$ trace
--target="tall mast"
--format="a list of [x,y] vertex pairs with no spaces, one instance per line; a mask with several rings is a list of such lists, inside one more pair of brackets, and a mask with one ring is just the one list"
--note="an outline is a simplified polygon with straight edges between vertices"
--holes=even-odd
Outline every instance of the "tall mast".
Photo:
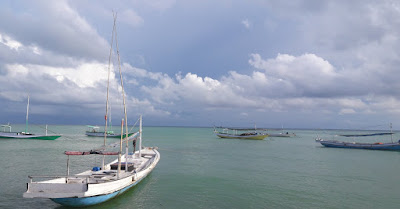
[[121,160],[122,147],[123,133],[124,119],[122,119],[121,124],[121,130],[120,145],[120,149],[118,157],[118,167],[117,178],[118,180],[120,176],[121,166],[121,162],[122,158]]
[[30,96],[28,95],[27,109],[26,114],[26,120],[25,133],[28,133],[28,122],[29,108],[29,104]]
[[[124,110],[125,121],[126,139],[128,136],[128,128],[127,126],[128,122],[127,117],[126,102],[124,89],[123,82],[121,67],[120,57],[119,52],[118,41],[117,36],[117,32],[116,28],[115,28],[115,32],[114,30],[115,35],[116,47],[118,59],[118,64],[120,76],[121,87],[122,89],[123,102]],[[126,156],[124,157],[127,157],[128,151],[128,140],[126,140]],[[116,27],[115,25],[115,22],[113,27]],[[116,20],[116,16],[115,14],[115,18]]]
[[391,141],[393,144],[393,134],[392,127],[392,123],[390,123],[391,135]]
[[142,115],[140,115],[140,119],[139,132],[139,158],[141,158],[142,141]]
[[[107,135],[107,123],[108,119],[109,101],[109,86],[111,67],[111,60],[113,44],[115,27],[116,18],[113,12],[113,20],[114,18],[113,24],[113,28],[111,40],[109,57],[108,74],[107,86],[106,103],[105,123],[104,142],[103,146],[105,150]],[[105,160],[105,156],[103,155],[102,165],[102,169],[104,170]]]

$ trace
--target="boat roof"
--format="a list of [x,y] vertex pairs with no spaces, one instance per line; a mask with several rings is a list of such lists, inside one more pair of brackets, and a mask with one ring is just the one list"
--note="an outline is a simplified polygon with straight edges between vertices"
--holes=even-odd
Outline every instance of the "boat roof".
[[99,126],[97,126],[87,125],[88,128],[99,129]]
[[254,131],[256,130],[261,131],[265,131],[268,129],[260,128],[240,128],[224,127],[217,127],[219,128],[231,130],[244,131]]
[[12,127],[8,124],[6,125],[1,125],[1,127]]

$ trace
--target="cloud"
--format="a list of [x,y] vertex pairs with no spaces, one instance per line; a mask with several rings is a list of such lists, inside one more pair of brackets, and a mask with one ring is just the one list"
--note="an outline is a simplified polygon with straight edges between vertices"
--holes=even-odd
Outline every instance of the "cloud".
[[244,25],[245,28],[249,29],[251,25],[251,24],[248,19],[245,19],[244,21],[243,19],[241,23]]
[[[213,114],[217,111],[231,111],[236,112],[241,116],[247,115],[254,117],[259,111],[264,114],[279,113],[330,114],[337,115],[374,114],[378,112],[389,112],[400,101],[394,98],[389,103],[384,103],[381,96],[377,96],[366,87],[368,83],[360,88],[356,86],[365,82],[370,78],[363,77],[361,71],[357,78],[348,78],[349,71],[338,70],[326,60],[314,54],[305,54],[298,56],[279,54],[273,59],[263,60],[259,54],[251,54],[249,63],[255,70],[250,74],[244,74],[232,71],[218,79],[203,77],[193,73],[177,74],[173,77],[160,73],[153,73],[143,69],[131,68],[131,76],[135,77],[137,84],[146,95],[149,102],[157,109],[166,109],[171,115],[180,114],[184,111],[191,112],[209,112]],[[147,79],[152,80],[152,85],[143,81]],[[376,93],[381,90],[375,89]]]
[[157,0],[153,1],[145,1],[145,4],[147,4],[151,6],[153,8],[160,11],[164,11],[171,8],[172,7],[176,4],[176,0]]
[[[91,63],[81,63],[74,67],[59,67],[40,65],[34,65],[30,64],[24,65],[19,64],[7,65],[4,74],[0,75],[0,82],[3,84],[0,88],[0,101],[3,100],[15,102],[20,102],[25,100],[29,93],[32,99],[40,101],[41,107],[36,107],[34,112],[37,114],[47,114],[51,113],[58,114],[62,114],[66,111],[72,115],[80,113],[79,109],[88,109],[88,115],[103,115],[106,96],[108,69],[108,64],[95,62]],[[146,99],[140,99],[132,95],[127,94],[127,104],[135,115],[141,113],[150,116],[164,117],[172,114],[166,110],[159,109]],[[109,96],[110,104],[113,108],[113,115],[117,117],[121,117],[122,111],[122,99],[118,76],[111,70],[110,79],[110,94]],[[47,113],[43,110],[50,109]],[[71,109],[64,109],[68,107]]]
[[[107,65],[99,63],[83,63],[75,68],[68,68],[56,67],[37,65],[6,65],[6,68],[8,71],[7,77],[15,79],[19,77],[23,77],[28,78],[34,74],[38,75],[39,77],[44,76],[49,76],[55,78],[59,83],[63,83],[67,80],[75,85],[79,88],[92,88],[96,87],[97,83],[102,82],[106,82],[108,73],[107,69]],[[115,76],[112,72],[111,78],[115,80]]]
[[20,42],[16,41],[9,37],[10,36],[0,34],[0,43],[1,43],[10,48],[11,49],[18,51],[18,49],[23,45]]
[[6,9],[6,5],[2,10],[2,14],[0,20],[1,34],[6,34],[22,45],[27,46],[34,46],[59,55],[78,58],[76,59],[99,60],[105,60],[107,57],[107,49],[109,49],[107,41],[99,35],[95,29],[75,10],[64,0],[55,2],[38,2],[32,3],[28,1],[24,3],[31,8],[23,12],[14,12]]
[[352,109],[343,109],[338,113],[341,115],[348,114],[352,114],[356,113],[356,111]]
[[[263,60],[259,54],[251,54],[251,58],[248,63],[257,69],[263,70],[262,75],[269,80],[268,85],[268,89],[274,89],[274,91],[266,91],[271,93],[269,96],[279,97],[279,95],[286,96],[315,96],[320,97],[327,96],[331,96],[338,90],[336,84],[342,77],[336,72],[334,67],[327,61],[313,54],[305,54],[297,57],[286,54],[279,54],[275,59]],[[279,89],[279,94],[274,94],[272,93]]]
[[[4,84],[1,88],[1,97],[7,98],[11,100],[18,101],[23,100],[30,91],[34,98],[35,97],[40,98],[44,101],[55,103],[70,103],[74,100],[79,103],[96,101],[100,93],[95,89],[98,87],[103,87],[106,85],[107,77],[107,69],[104,64],[96,63],[83,63],[75,68],[52,67],[51,66],[26,64],[28,65],[14,64],[6,65],[6,72],[0,76],[0,81]],[[17,84],[14,82],[18,80]]]
[[121,12],[119,20],[132,26],[133,27],[139,26],[143,24],[144,22],[143,18],[139,16],[136,12],[130,9],[129,9]]
[[[112,22],[110,6],[115,4],[122,27],[118,27],[124,81],[129,107],[135,112],[139,112],[165,119],[170,118],[183,124],[196,120],[206,123],[214,118],[227,118],[231,121],[247,118],[259,118],[262,122],[265,117],[310,119],[329,121],[342,117],[350,120],[358,116],[386,118],[391,113],[398,113],[400,78],[398,67],[400,63],[399,49],[400,22],[399,3],[391,1],[354,1],[345,4],[335,1],[300,1],[214,2],[210,1],[198,2],[156,1],[147,2],[101,1],[94,5],[86,2],[61,0],[56,2],[39,1],[35,2],[25,1],[14,4],[0,2],[0,101],[7,107],[25,99],[28,91],[32,93],[32,99],[37,98],[45,108],[52,109],[52,113],[72,111],[87,111],[96,115],[103,115],[110,37]],[[118,74],[112,75],[111,86],[114,105],[120,109]]]

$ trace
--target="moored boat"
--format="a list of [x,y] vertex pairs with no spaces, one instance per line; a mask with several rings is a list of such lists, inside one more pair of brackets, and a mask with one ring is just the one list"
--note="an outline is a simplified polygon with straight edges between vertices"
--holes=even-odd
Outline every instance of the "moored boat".
[[[104,135],[104,142],[101,148],[87,151],[65,151],[64,154],[68,155],[67,162],[67,171],[66,175],[52,176],[29,176],[30,181],[27,184],[27,190],[22,196],[26,198],[48,198],[55,202],[66,206],[81,207],[99,204],[119,195],[131,188],[143,180],[155,167],[160,159],[160,154],[156,147],[142,147],[142,116],[139,117],[139,131],[128,137],[127,118],[127,114],[125,102],[125,96],[121,69],[119,64],[122,94],[124,107],[124,117],[121,124],[121,132],[119,144],[119,152],[114,152],[106,151],[106,144],[107,134]],[[70,156],[83,156],[92,154],[103,155],[102,165],[96,166],[89,170],[70,176],[69,167]],[[118,155],[118,158],[105,165],[105,155]],[[105,124],[105,132],[107,133],[108,89],[107,87],[107,96]],[[113,39],[116,38],[116,27],[115,29],[116,16],[114,16]],[[129,152],[129,141],[133,141],[133,152]],[[125,154],[122,154],[122,149],[124,143],[125,145]],[[110,77],[110,68],[111,64],[109,60],[109,75]],[[136,151],[136,140],[139,143]],[[117,51],[118,53],[118,45],[116,42]],[[35,179],[41,179],[36,182]],[[125,134],[124,131],[124,123],[125,125]]]
[[285,133],[268,133],[269,137],[293,137],[297,135],[293,133],[288,133],[289,132]]
[[[103,131],[99,131],[99,127],[97,126],[92,126],[88,125],[88,129],[90,129],[85,132],[85,135],[93,137],[103,137],[105,136],[105,132]],[[121,134],[114,133],[114,131],[107,131],[107,137],[114,138],[120,138],[121,136]],[[128,133],[128,136],[130,136],[134,134],[135,133]]]
[[391,132],[381,132],[379,133],[362,134],[341,134],[338,136],[351,137],[358,137],[373,136],[391,135],[393,135],[393,133]]
[[317,137],[316,142],[317,142],[326,147],[341,148],[365,149],[374,150],[393,150],[400,151],[400,139],[399,142],[381,143],[382,142],[370,143],[350,142],[339,141],[335,140],[325,140]]
[[390,135],[390,138],[391,142],[384,142],[386,143],[380,142],[349,142],[337,140],[329,140],[323,139],[319,137],[316,138],[315,141],[326,147],[339,148],[348,148],[359,149],[380,150],[391,150],[400,151],[400,139],[397,143],[393,141],[393,136],[394,134],[392,130],[392,125],[390,122],[390,132],[365,133],[351,134],[339,134],[334,136],[345,137],[352,137],[357,138],[361,137],[380,136]]
[[[217,131],[214,127],[214,132],[218,137],[223,138],[241,139],[245,139],[262,140],[269,136],[268,134],[260,132],[257,132],[257,130],[265,130],[263,129],[250,129],[230,128],[223,128],[222,132]],[[234,132],[232,133],[228,133],[229,131]]]
[[49,135],[37,134],[33,134],[22,132],[0,132],[0,138],[7,139],[31,139],[48,140],[54,140],[62,136],[60,135]]
[[[144,147],[132,153],[128,152],[121,156],[122,149],[118,152],[108,152],[99,150],[81,151],[67,151],[64,153],[68,156],[67,165],[67,175],[51,176],[29,176],[30,181],[27,185],[27,190],[22,196],[26,198],[48,198],[57,203],[62,205],[80,207],[98,204],[106,201],[121,194],[141,181],[155,168],[160,159],[160,154],[155,147]],[[70,156],[81,156],[90,154],[107,155],[120,155],[117,159],[108,164],[101,167],[94,167],[90,170],[74,175],[69,175],[69,166]],[[139,139],[139,147],[142,143],[142,129],[141,122],[139,131],[132,136],[124,139],[126,142]],[[34,179],[49,179],[51,180],[34,181]],[[142,119],[140,116],[140,123]],[[122,140],[120,144],[122,147]]]
[[[29,107],[30,102],[29,95],[28,96],[27,107],[26,118],[25,131],[21,132],[12,132],[11,130],[12,128],[10,124],[0,126],[3,127],[3,131],[1,132],[0,133],[0,138],[7,139],[30,139],[49,140],[54,140],[62,136],[58,134],[47,134],[48,130],[46,124],[46,133],[44,134],[39,134],[29,133],[28,130]],[[8,131],[5,130],[8,129]]]

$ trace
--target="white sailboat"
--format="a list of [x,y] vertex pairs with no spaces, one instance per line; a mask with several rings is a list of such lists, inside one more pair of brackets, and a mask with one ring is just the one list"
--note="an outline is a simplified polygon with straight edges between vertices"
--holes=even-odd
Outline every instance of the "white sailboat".
[[[12,132],[11,129],[11,125],[9,124],[5,125],[1,125],[2,128],[3,126],[3,130],[4,131],[0,132],[0,138],[9,139],[31,139],[50,140],[54,140],[60,137],[61,137],[61,135],[51,134],[47,134],[47,124],[46,127],[46,133],[44,134],[37,134],[29,133],[28,130],[28,126],[29,110],[30,98],[28,94],[27,107],[26,116],[25,131],[23,132]],[[6,131],[6,128],[10,129],[8,130],[10,131]]]
[[[122,193],[136,185],[146,177],[155,167],[160,159],[160,154],[155,147],[142,147],[142,115],[139,119],[139,131],[133,135],[128,137],[127,118],[121,69],[119,65],[124,106],[125,119],[122,120],[121,129],[121,135],[124,133],[124,123],[125,125],[125,139],[121,136],[119,145],[120,149],[119,152],[109,152],[105,151],[107,134],[105,134],[103,149],[87,151],[67,151],[64,153],[68,156],[67,165],[67,175],[63,176],[29,176],[30,181],[27,186],[27,190],[22,196],[26,198],[49,198],[55,202],[62,205],[79,207],[98,204],[106,201]],[[110,155],[119,155],[117,159],[105,165],[104,158],[101,167],[96,167],[78,174],[72,175],[69,174],[69,155],[87,155],[89,154]],[[128,142],[133,140],[135,144],[137,139],[139,143],[139,150],[129,153],[128,147]],[[114,17],[113,38],[116,37],[116,14]],[[122,155],[122,145],[126,142],[125,154]],[[38,178],[45,178],[51,180],[33,181]],[[118,44],[116,40],[116,47],[118,53]],[[104,130],[107,131],[107,122]],[[108,90],[107,92],[107,104],[108,102]]]

